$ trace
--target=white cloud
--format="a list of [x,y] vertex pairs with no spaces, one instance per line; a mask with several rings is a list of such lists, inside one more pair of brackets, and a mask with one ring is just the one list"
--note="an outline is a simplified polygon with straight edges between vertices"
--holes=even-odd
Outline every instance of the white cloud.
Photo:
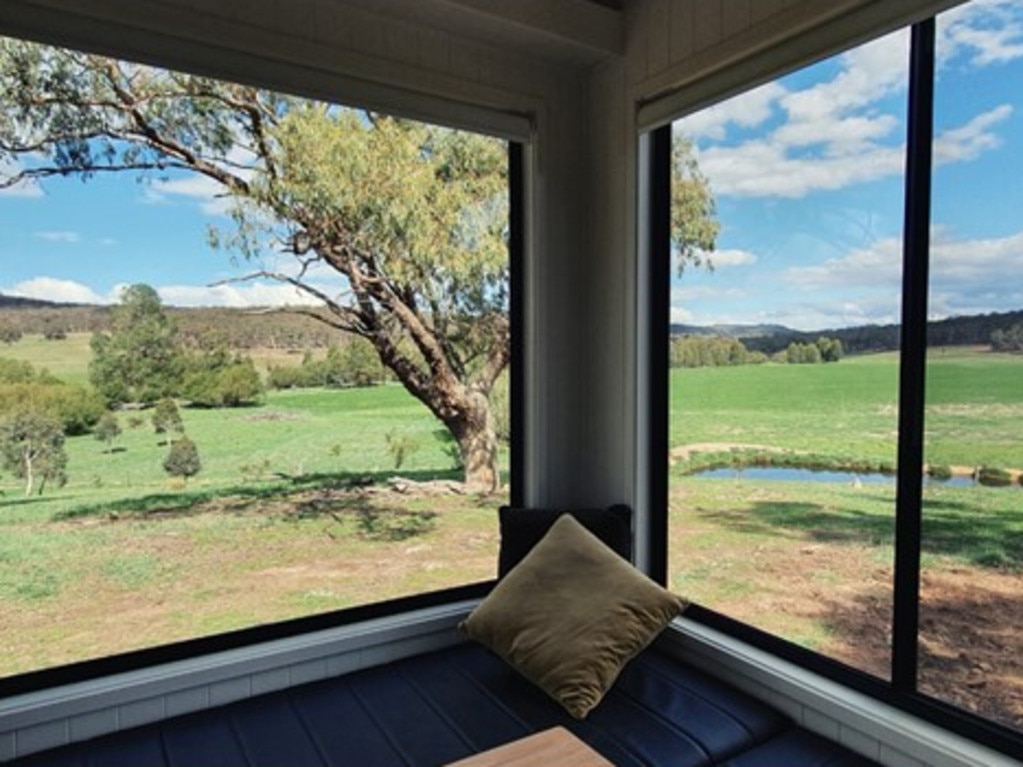
[[[208,216],[226,215],[231,205],[231,197],[226,187],[211,177],[194,172],[187,172],[176,178],[150,181],[143,193],[143,202],[150,204],[166,204],[170,198],[178,197],[198,201],[202,212]],[[251,179],[253,175],[251,168],[255,165],[255,154],[237,144],[226,155],[226,163],[220,163],[226,171],[245,180]]]
[[723,249],[714,251],[707,256],[715,269],[734,267],[753,264],[757,261],[756,255],[748,251],[737,249]]
[[149,204],[165,204],[173,197],[183,197],[198,202],[202,212],[210,216],[226,214],[230,207],[231,201],[226,189],[223,185],[206,176],[191,175],[183,178],[151,181],[143,193],[143,201]]
[[75,281],[45,276],[41,276],[20,282],[12,286],[3,288],[0,292],[15,296],[56,302],[69,303],[104,304],[116,300],[116,293],[106,296],[100,295],[87,285]]
[[939,66],[947,66],[958,57],[966,58],[968,66],[979,68],[1008,62],[1023,56],[1023,15],[1016,0],[974,0],[938,16],[936,49],[938,54]]
[[290,286],[280,283],[248,282],[246,283],[224,284],[209,286],[185,285],[171,285],[158,287],[157,291],[164,303],[168,305],[187,307],[193,306],[256,307],[295,305],[320,305],[320,302]]
[[708,107],[685,117],[675,123],[674,128],[690,139],[710,138],[716,140],[725,139],[728,125],[733,124],[742,128],[754,128],[768,120],[774,112],[777,102],[787,91],[779,83],[771,82],[746,92],[740,96]]
[[[699,163],[716,196],[801,198],[815,191],[835,190],[903,174],[905,155],[901,107],[886,108],[884,98],[906,91],[908,67],[908,32],[904,29],[839,56],[830,66],[836,69],[829,78],[797,91],[775,82],[678,121],[679,128],[697,138]],[[980,66],[1023,56],[1023,17],[1018,4],[992,0],[972,3],[953,12],[942,25],[946,59],[958,54],[970,55],[973,66]],[[997,131],[1014,112],[1010,105],[1002,104],[969,118],[935,137],[935,163],[967,162],[1002,145]],[[783,123],[750,140],[728,141],[730,128],[754,127],[763,124],[771,114],[783,117]]]
[[[1017,281],[1006,280],[1005,275],[1023,273],[1023,231],[1004,237],[954,240],[940,227],[932,231],[930,266],[930,290],[929,313],[935,317],[1017,309],[1023,302],[1023,291]],[[869,246],[811,267],[793,267],[782,273],[782,280],[800,290],[828,293],[838,290],[845,294],[856,291],[870,291],[893,297],[871,309],[871,316],[879,316],[887,304],[887,314],[896,315],[902,274],[902,241],[898,238],[885,238]]]
[[873,243],[870,247],[854,250],[843,256],[826,260],[811,266],[791,267],[782,272],[782,280],[802,290],[825,290],[837,288],[869,287],[881,285],[898,286],[901,280],[902,266],[902,241],[898,238],[885,238]]
[[984,151],[996,148],[1002,144],[1001,139],[990,130],[999,123],[1010,117],[1014,109],[1006,103],[977,115],[960,127],[947,130],[935,138],[933,150],[935,162],[941,164],[975,159]]
[[74,231],[58,230],[50,230],[48,231],[39,231],[34,233],[35,237],[49,242],[70,244],[79,242],[81,238],[80,234]]

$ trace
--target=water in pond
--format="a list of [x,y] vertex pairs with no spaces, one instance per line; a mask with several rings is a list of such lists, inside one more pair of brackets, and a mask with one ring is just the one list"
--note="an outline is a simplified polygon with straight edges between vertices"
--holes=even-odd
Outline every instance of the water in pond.
[[[860,474],[838,471],[816,471],[809,469],[778,467],[751,467],[738,470],[731,468],[717,468],[694,473],[690,476],[715,479],[738,478],[759,481],[792,481],[855,484],[878,484],[894,486],[895,476],[876,473]],[[962,487],[973,486],[973,478],[960,476],[944,480],[938,480],[925,476],[925,483],[945,486]]]

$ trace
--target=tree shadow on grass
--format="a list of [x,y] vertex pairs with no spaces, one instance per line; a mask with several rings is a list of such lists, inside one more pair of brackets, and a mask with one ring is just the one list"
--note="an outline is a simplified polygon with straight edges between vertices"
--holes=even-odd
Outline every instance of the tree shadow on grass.
[[[14,494],[9,493],[5,494],[0,491],[0,508],[5,508],[19,506],[25,506],[34,504],[51,502],[53,500],[52,496],[35,494],[27,496],[22,492],[18,492]],[[71,498],[75,496],[62,495],[62,499]]]
[[[876,546],[892,545],[894,541],[894,518],[855,509],[800,502],[774,502],[754,501],[740,509],[697,513],[732,530],[750,534],[771,535],[822,543]],[[1023,510],[988,512],[965,503],[928,501],[925,506],[921,545],[923,554],[952,556],[979,567],[1002,569],[1015,572],[1023,571]]]
[[[352,528],[361,537],[370,540],[399,541],[434,530],[436,512],[395,507],[379,501],[363,491],[395,478],[395,472],[344,472],[281,478],[272,481],[222,488],[152,494],[105,503],[91,504],[54,514],[53,522],[67,522],[102,516],[110,520],[163,520],[201,514],[234,514],[259,513],[293,523],[320,517],[345,528]],[[400,478],[417,482],[456,479],[456,471],[403,471]]]

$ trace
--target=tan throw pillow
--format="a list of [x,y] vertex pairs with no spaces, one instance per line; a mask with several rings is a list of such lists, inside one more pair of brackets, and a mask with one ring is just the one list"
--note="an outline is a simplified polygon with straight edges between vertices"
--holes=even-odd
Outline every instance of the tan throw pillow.
[[467,636],[484,644],[557,701],[574,717],[583,719],[609,689],[625,664],[645,647],[685,607],[685,600],[667,591],[622,559],[569,515],[560,516],[543,539],[496,586],[459,627]]

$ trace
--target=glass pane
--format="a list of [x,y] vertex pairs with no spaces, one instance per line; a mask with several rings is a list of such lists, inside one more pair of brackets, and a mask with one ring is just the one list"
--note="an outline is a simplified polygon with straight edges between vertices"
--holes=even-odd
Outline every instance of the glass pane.
[[496,575],[496,507],[507,498],[508,227],[507,144],[493,138],[0,38],[0,146],[13,151],[0,154],[0,629],[0,676],[480,581]]
[[[700,604],[881,677],[889,676],[898,367],[898,336],[908,33],[899,32],[765,85],[675,123],[675,135],[692,146],[692,158],[713,192],[720,227],[714,252],[704,254],[712,270],[686,263],[672,281],[670,456],[670,585]],[[681,195],[676,205],[676,247],[694,230],[684,219],[694,210]]]
[[933,204],[926,409],[925,458],[931,478],[924,490],[919,687],[926,693],[1023,731],[1023,488],[1019,487],[1023,460],[1023,190],[1020,186],[1023,169],[1023,6],[1013,1],[963,5],[938,17]]

